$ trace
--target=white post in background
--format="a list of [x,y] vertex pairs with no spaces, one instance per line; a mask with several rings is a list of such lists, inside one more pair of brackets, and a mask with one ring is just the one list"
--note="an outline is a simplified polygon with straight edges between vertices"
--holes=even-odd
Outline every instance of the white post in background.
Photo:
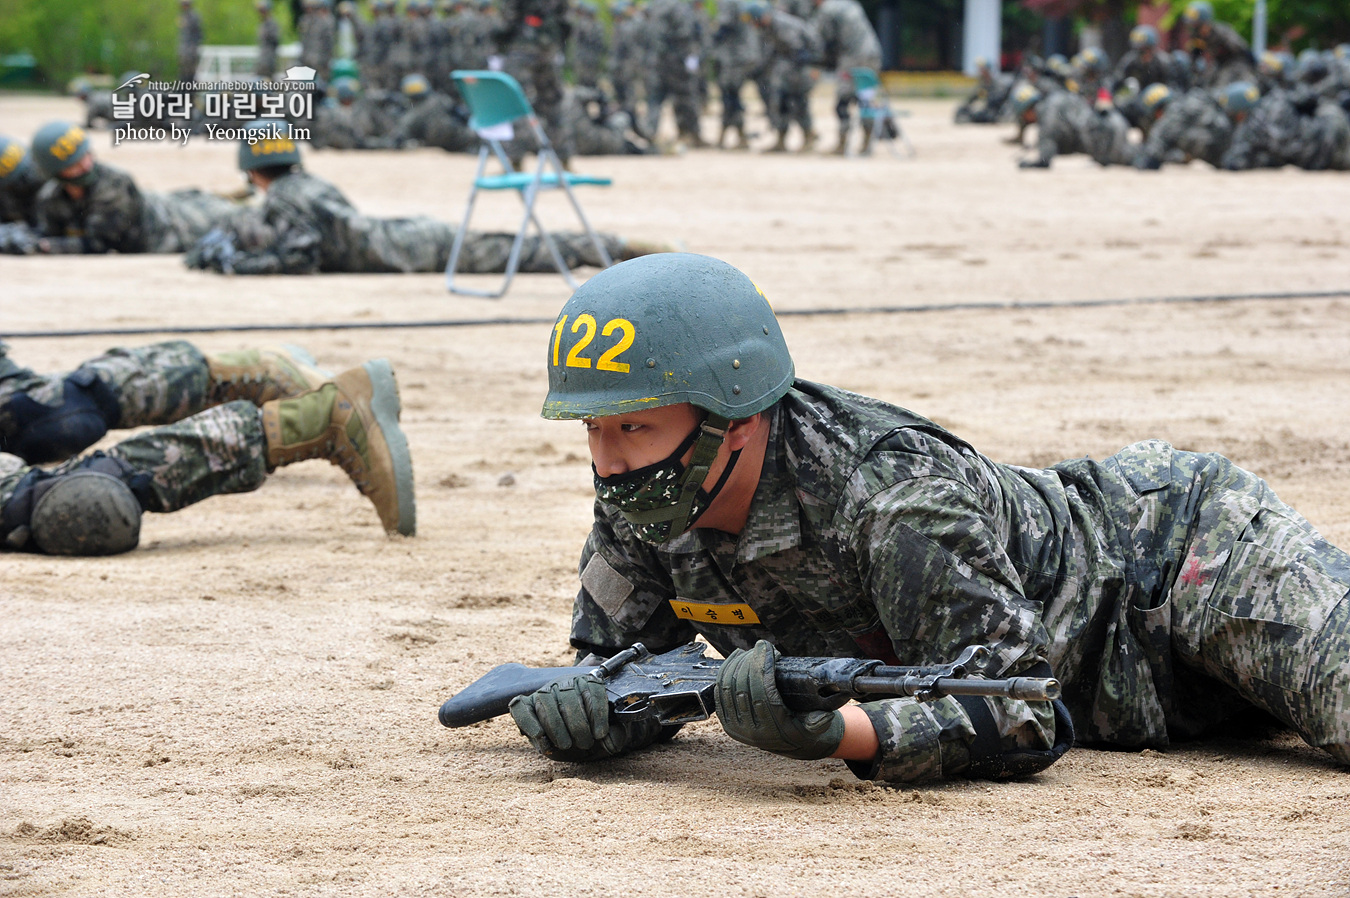
[[976,74],[975,60],[982,57],[988,59],[992,69],[999,70],[1001,55],[1001,0],[964,0],[964,31],[962,70],[967,75],[972,76]]
[[1259,60],[1266,49],[1267,29],[1267,5],[1266,0],[1255,0],[1253,16],[1253,32],[1251,45],[1253,56]]

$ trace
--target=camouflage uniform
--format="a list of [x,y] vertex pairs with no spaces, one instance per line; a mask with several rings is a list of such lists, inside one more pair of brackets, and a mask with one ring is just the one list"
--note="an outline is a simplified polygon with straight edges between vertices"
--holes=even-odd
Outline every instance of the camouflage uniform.
[[449,95],[432,91],[413,97],[410,106],[396,124],[390,135],[392,142],[399,146],[414,142],[418,145],[438,147],[450,152],[477,152],[481,142],[475,132],[468,127],[468,120]]
[[1094,109],[1089,120],[1086,140],[1088,153],[1099,165],[1132,165],[1138,147],[1129,141],[1130,124],[1124,114],[1112,105],[1106,107]]
[[[336,187],[307,173],[298,171],[280,177],[269,186],[261,209],[237,216],[229,224],[236,248],[232,270],[237,274],[307,274],[319,272],[437,272],[445,270],[456,230],[451,225],[425,217],[386,219],[363,216]],[[469,232],[463,245],[459,271],[470,273],[504,272],[514,234]],[[552,234],[567,266],[603,266],[586,234]],[[532,234],[522,245],[520,272],[552,272],[556,269],[542,241]],[[631,254],[623,239],[600,233],[613,259],[629,258]],[[195,251],[188,254],[187,264],[195,267],[201,265]]]
[[573,153],[562,125],[562,109],[563,93],[561,60],[571,27],[566,0],[505,0],[502,7],[500,41],[505,53],[504,69],[518,80],[537,115],[546,134],[561,159],[566,161]]
[[367,42],[368,48],[368,65],[362,72],[362,77],[368,86],[380,90],[392,90],[398,87],[402,73],[396,71],[393,64],[394,48],[399,41],[400,23],[388,4],[377,4],[374,8],[374,19],[370,28]]
[[[7,171],[0,170],[0,224],[21,222],[32,226],[37,224],[37,198],[45,180],[35,164],[29,164]],[[0,159],[0,166],[4,166],[4,161]]]
[[85,107],[85,127],[91,129],[95,127],[97,122],[101,121],[112,127],[114,122],[112,100],[113,96],[111,91],[103,90],[91,90],[82,97]]
[[1149,128],[1148,137],[1135,159],[1135,166],[1141,168],[1156,169],[1178,152],[1187,160],[1198,158],[1217,168],[1232,139],[1233,127],[1227,115],[1209,93],[1201,89],[1193,89],[1170,101],[1161,117]]
[[647,7],[646,15],[652,51],[647,84],[647,107],[644,127],[646,136],[653,137],[657,135],[663,105],[667,99],[671,101],[678,131],[681,136],[695,137],[699,136],[698,82],[701,50],[697,15],[688,0],[654,0]]
[[[11,433],[9,401],[19,392],[36,402],[59,406],[64,399],[67,380],[99,384],[107,411],[105,422],[109,430],[154,426],[110,448],[106,454],[148,474],[145,485],[135,491],[146,511],[171,512],[213,495],[257,489],[265,477],[264,442],[257,407],[245,400],[213,408],[207,359],[196,347],[186,341],[173,341],[141,347],[112,349],[67,374],[40,375],[9,360],[4,344],[0,342],[0,438]],[[0,452],[0,509],[6,504],[33,467],[17,456]],[[59,472],[80,466],[83,459],[73,458],[55,469]],[[82,449],[67,447],[71,456]],[[90,432],[90,443],[99,437]]]
[[302,16],[299,25],[301,48],[299,60],[300,64],[314,68],[318,75],[326,80],[330,77],[336,33],[336,24],[332,14],[323,0],[316,0]]
[[656,148],[644,142],[640,143],[628,134],[633,122],[625,111],[612,112],[603,91],[593,88],[577,87],[565,89],[564,106],[564,126],[570,130],[572,143],[578,156],[646,154],[656,152]]
[[858,101],[851,73],[853,68],[867,68],[878,72],[881,64],[881,49],[879,39],[861,4],[856,0],[824,0],[816,8],[814,14],[809,21],[821,53],[820,64],[835,69],[836,83],[836,114],[839,120],[841,135],[847,135],[850,129],[850,107]]
[[349,102],[324,102],[317,107],[311,128],[311,145],[316,149],[328,148],[337,149],[382,149],[395,147],[396,143],[389,135],[393,127],[392,120],[378,104],[362,96]]
[[202,22],[199,13],[189,5],[184,5],[179,14],[178,27],[179,32],[177,49],[178,71],[179,78],[185,81],[194,81],[199,64],[201,44],[203,40]]
[[1244,170],[1262,168],[1277,168],[1293,162],[1302,127],[1301,116],[1287,91],[1275,90],[1263,96],[1234,129],[1232,139],[1220,162],[1221,167],[1227,170]]
[[1296,165],[1307,170],[1350,170],[1350,118],[1342,107],[1330,101],[1322,100],[1317,103],[1314,114],[1303,118],[1297,149],[1292,155],[1291,161]]
[[1191,38],[1190,47],[1193,57],[1204,59],[1205,65],[1196,82],[1200,87],[1219,88],[1235,82],[1244,81],[1256,82],[1257,76],[1247,42],[1227,23],[1216,21],[1209,23],[1209,33],[1201,37],[1198,33]]
[[769,119],[781,138],[795,121],[809,140],[814,133],[808,97],[815,80],[812,66],[821,55],[814,33],[804,20],[776,8],[769,13],[769,21],[760,23],[760,35],[766,52],[770,95]]
[[[258,407],[243,400],[215,407],[181,421],[140,432],[95,455],[115,459],[137,473],[130,487],[144,511],[163,513],[176,511],[212,496],[251,491],[261,486],[267,475],[265,456],[266,446]],[[39,469],[11,455],[0,453],[0,509]],[[73,459],[50,470],[56,475],[86,466],[91,457]],[[0,548],[5,546],[5,533],[0,533]],[[0,530],[7,529],[0,520]]]
[[277,55],[281,37],[280,27],[274,16],[269,12],[261,17],[257,30],[256,42],[258,47],[258,54],[254,74],[265,80],[270,80],[278,73],[278,64]]
[[767,638],[786,656],[870,657],[901,664],[929,664],[953,658],[968,644],[989,645],[988,675],[1055,675],[1064,687],[1062,705],[1000,699],[886,700],[862,704],[881,741],[877,759],[849,765],[861,777],[898,781],[1032,772],[1052,762],[1071,741],[1138,749],[1202,735],[1227,717],[1255,705],[1297,730],[1304,739],[1350,765],[1350,557],[1327,543],[1259,479],[1219,456],[1178,451],[1160,440],[1136,444],[1101,462],[1078,458],[1041,471],[995,463],[937,425],[901,408],[801,380],[769,413],[771,428],[760,481],[741,534],[695,529],[656,547],[639,540],[618,510],[597,501],[593,529],[583,551],[570,637],[579,655],[609,656],[639,640],[658,653],[702,636],[723,655]]
[[1035,106],[1038,129],[1038,157],[1032,164],[1039,167],[1048,167],[1055,156],[1090,152],[1089,135],[1094,123],[1093,110],[1079,93],[1067,90],[1056,90],[1048,94]]
[[1017,79],[1012,75],[986,69],[980,73],[976,86],[972,93],[957,109],[954,116],[955,123],[976,123],[983,124],[996,123],[1004,119],[1004,111]]
[[646,26],[646,15],[640,10],[634,10],[615,21],[612,40],[611,79],[616,99],[621,109],[629,114],[636,125],[643,125],[645,118],[638,115],[638,101],[640,96],[645,98],[649,74],[652,70],[654,55],[650,31]]
[[57,179],[47,182],[37,194],[37,227],[54,253],[181,253],[233,212],[236,206],[226,200],[194,189],[162,194],[141,191],[130,176],[120,170],[96,161],[94,168],[97,178],[80,199],[72,198]]
[[1119,85],[1133,77],[1141,90],[1155,83],[1163,83],[1176,90],[1178,85],[1173,78],[1173,69],[1168,61],[1155,46],[1128,50],[1118,62],[1111,77],[1112,85]]
[[607,72],[609,49],[604,24],[600,21],[592,6],[580,5],[581,14],[574,20],[571,38],[572,73],[576,84],[583,87],[596,88]]
[[488,58],[497,53],[493,33],[495,26],[491,16],[473,9],[466,8],[456,12],[450,20],[449,28],[452,42],[450,52],[456,67],[471,70],[482,70],[488,68]]
[[743,20],[743,3],[739,0],[725,0],[719,7],[719,15],[713,27],[710,54],[716,69],[716,76],[721,102],[721,121],[724,139],[726,130],[733,129],[744,137],[745,111],[741,96],[745,84],[761,64],[762,50],[759,36],[753,25]]

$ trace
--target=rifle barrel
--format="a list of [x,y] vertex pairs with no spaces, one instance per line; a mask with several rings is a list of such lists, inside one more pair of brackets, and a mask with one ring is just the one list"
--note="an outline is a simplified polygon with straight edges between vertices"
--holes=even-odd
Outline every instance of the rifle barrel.
[[1003,697],[1033,701],[1052,701],[1060,697],[1060,683],[1054,679],[1019,677],[993,680],[974,678],[940,678],[932,681],[928,678],[911,676],[896,677],[878,676],[859,676],[853,680],[853,688],[858,694],[873,695],[894,695],[905,696],[928,692],[938,695],[958,695]]

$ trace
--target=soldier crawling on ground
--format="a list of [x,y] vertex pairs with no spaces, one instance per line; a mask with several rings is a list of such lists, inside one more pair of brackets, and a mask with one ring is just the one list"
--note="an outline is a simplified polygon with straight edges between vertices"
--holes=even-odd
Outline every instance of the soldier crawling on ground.
[[[589,669],[638,642],[660,654],[701,637],[725,656],[714,691],[718,723],[737,742],[797,760],[843,759],[858,777],[896,782],[1027,776],[1052,766],[1075,742],[1121,749],[1159,748],[1212,733],[1236,719],[1271,716],[1342,765],[1350,765],[1350,555],[1329,543],[1261,479],[1218,454],[1181,451],[1158,439],[1135,443],[1100,461],[1080,457],[1039,470],[997,463],[939,425],[901,407],[799,379],[771,306],[749,277],[718,259],[664,253],[620,264],[593,277],[568,300],[549,339],[544,417],[584,424],[594,470],[593,526],[581,554],[570,638],[579,665]],[[931,665],[950,660],[971,644],[989,648],[985,677],[1057,677],[1064,697],[1053,702],[998,698],[882,699],[824,711],[793,711],[776,686],[774,664],[783,656],[870,658],[894,665]],[[599,678],[565,677],[510,703],[517,726],[539,752],[559,762],[596,762],[672,738],[679,726],[613,715]],[[594,352],[562,324],[583,319],[624,325],[617,365],[582,367],[571,362]],[[629,359],[663,359],[657,366],[624,363]]]
[[[310,355],[294,346],[207,354],[184,340],[141,347],[113,349],[66,374],[41,375],[14,362],[0,342],[0,547],[64,555],[104,555],[127,551],[138,544],[142,512],[173,512],[212,496],[256,490],[276,467],[321,458],[341,467],[373,504],[387,533],[415,533],[415,499],[410,455],[399,422],[400,402],[392,368],[379,359],[335,376],[316,368]],[[109,431],[148,427],[104,451],[78,456]]]

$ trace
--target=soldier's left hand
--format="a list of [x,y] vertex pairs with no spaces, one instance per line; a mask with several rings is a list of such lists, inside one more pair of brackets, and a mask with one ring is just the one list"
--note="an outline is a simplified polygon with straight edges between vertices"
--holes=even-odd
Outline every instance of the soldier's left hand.
[[786,706],[776,685],[774,668],[780,653],[769,643],[761,639],[752,650],[737,650],[728,657],[720,670],[714,693],[718,719],[728,735],[739,742],[799,760],[812,760],[830,756],[837,750],[844,735],[843,716],[837,711],[821,711],[795,712]]

